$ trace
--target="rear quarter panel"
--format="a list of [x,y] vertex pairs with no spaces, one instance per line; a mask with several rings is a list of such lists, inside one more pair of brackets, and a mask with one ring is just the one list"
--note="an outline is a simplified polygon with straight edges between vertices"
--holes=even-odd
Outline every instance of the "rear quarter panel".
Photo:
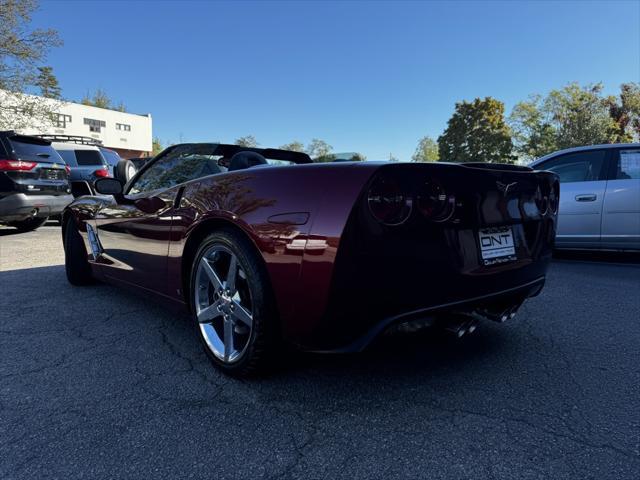
[[[305,336],[320,319],[325,311],[329,293],[334,262],[341,235],[354,204],[364,185],[378,166],[374,164],[314,164],[289,167],[257,168],[211,176],[186,184],[174,219],[171,244],[169,252],[169,291],[175,293],[177,299],[183,298],[184,282],[190,268],[187,244],[191,250],[190,238],[199,238],[203,231],[209,231],[217,225],[228,223],[242,229],[246,233],[262,256],[271,282],[281,320],[284,335],[292,341]],[[304,218],[306,214],[306,222],[297,225],[285,222],[287,218]]]

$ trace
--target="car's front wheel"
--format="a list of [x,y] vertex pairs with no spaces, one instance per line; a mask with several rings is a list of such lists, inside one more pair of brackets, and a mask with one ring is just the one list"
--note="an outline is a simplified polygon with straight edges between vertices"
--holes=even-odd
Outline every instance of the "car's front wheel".
[[194,258],[191,273],[191,306],[197,325],[197,329],[206,351],[213,363],[227,373],[238,376],[244,376],[263,369],[270,364],[276,349],[277,339],[277,318],[266,271],[261,259],[248,239],[234,230],[221,230],[207,236],[202,242]]
[[91,268],[87,260],[88,254],[74,220],[70,219],[64,225],[65,230],[64,233],[65,269],[68,281],[73,285],[79,286],[86,285],[93,283]]
[[26,232],[34,230],[41,226],[47,221],[47,217],[31,217],[24,220],[10,223],[10,225],[14,227],[21,232]]

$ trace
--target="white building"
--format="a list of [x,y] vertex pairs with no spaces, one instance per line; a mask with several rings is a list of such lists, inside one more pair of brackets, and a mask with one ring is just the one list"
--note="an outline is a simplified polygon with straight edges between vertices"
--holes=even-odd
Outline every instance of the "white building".
[[[152,119],[150,114],[135,114],[64,101],[60,101],[29,95],[33,102],[46,102],[55,113],[53,126],[29,121],[30,126],[24,127],[25,121],[19,121],[18,116],[23,114],[16,110],[16,125],[15,129],[24,134],[39,134],[62,135],[89,137],[102,142],[102,146],[115,150],[124,158],[128,158],[150,156],[152,149]],[[11,104],[11,99],[8,93],[0,90],[0,103]]]

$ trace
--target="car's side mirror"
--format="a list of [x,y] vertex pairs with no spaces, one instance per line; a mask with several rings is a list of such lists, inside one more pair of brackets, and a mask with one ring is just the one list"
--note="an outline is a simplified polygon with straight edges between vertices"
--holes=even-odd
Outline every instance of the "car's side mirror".
[[123,190],[123,186],[121,182],[114,178],[100,178],[95,181],[94,184],[95,191],[100,194],[118,196],[122,195]]

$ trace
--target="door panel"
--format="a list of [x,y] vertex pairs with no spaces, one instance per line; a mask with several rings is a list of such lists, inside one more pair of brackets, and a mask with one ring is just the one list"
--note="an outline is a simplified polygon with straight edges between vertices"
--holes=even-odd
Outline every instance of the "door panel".
[[603,149],[593,149],[574,152],[555,156],[536,167],[552,171],[558,174],[560,181],[560,200],[556,241],[557,247],[584,248],[600,248],[602,212],[607,182],[608,159],[610,155],[610,151]]
[[611,171],[611,178],[608,182],[604,202],[602,226],[602,248],[626,248],[635,249],[640,248],[640,149],[619,150],[614,159],[614,167]]
[[216,145],[179,145],[166,150],[151,161],[128,185],[124,202],[105,205],[97,214],[96,221],[97,230],[103,252],[100,258],[104,275],[111,278],[140,286],[167,295],[168,285],[168,260],[170,237],[174,217],[177,213],[174,206],[181,184],[204,176],[222,173],[216,152]]
[[[101,208],[96,214],[95,223],[102,251],[100,262],[103,274],[107,277],[134,284],[166,295],[167,259],[171,228],[173,204],[177,188],[150,196],[142,195],[127,197],[132,203],[112,203]],[[165,203],[163,207],[152,213],[142,210],[140,201],[145,201],[150,198],[160,199]]]
[[601,216],[607,181],[601,181],[560,183],[560,201],[556,241],[557,246],[576,247],[598,246],[601,234]]

